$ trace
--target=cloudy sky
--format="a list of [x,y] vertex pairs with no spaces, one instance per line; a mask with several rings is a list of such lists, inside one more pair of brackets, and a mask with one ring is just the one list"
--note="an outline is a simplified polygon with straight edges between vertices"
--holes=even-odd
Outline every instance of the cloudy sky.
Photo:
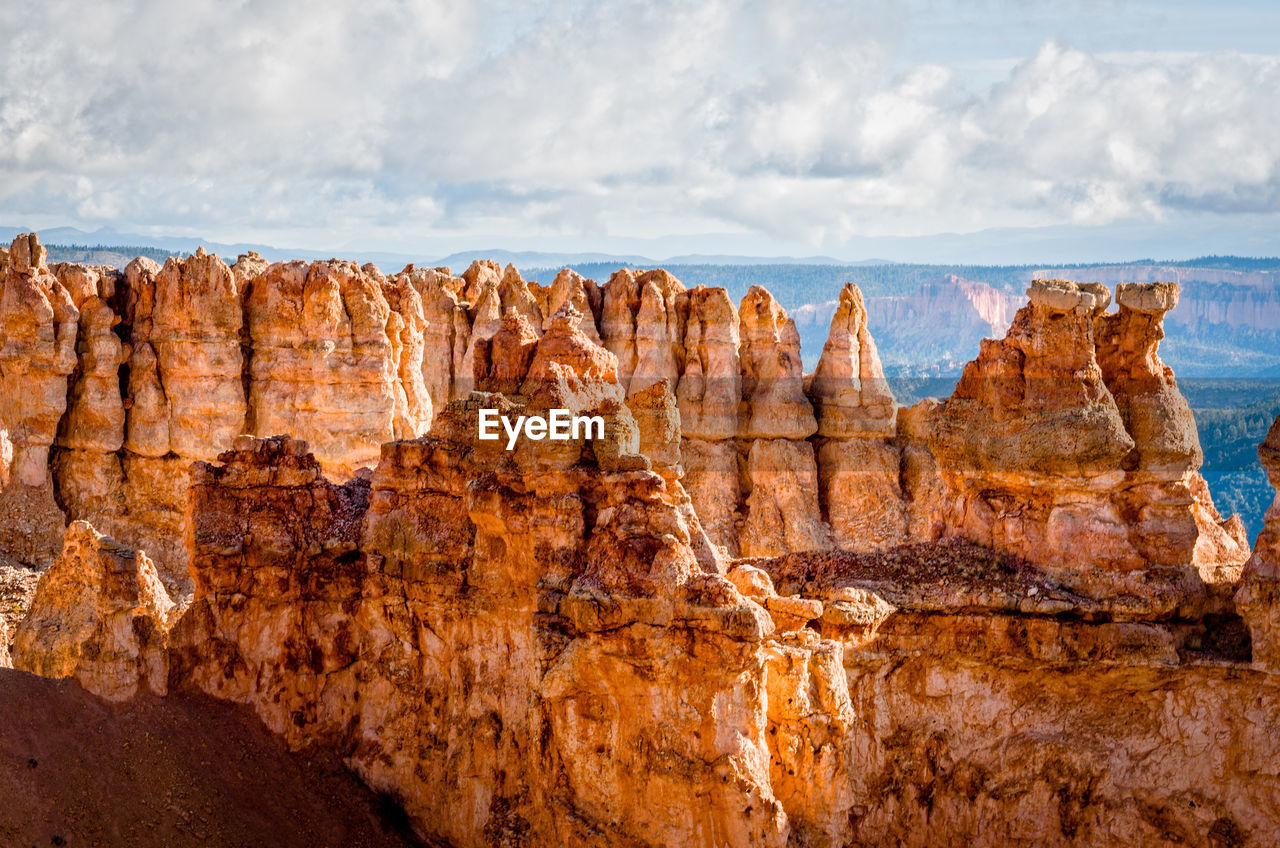
[[1273,0],[1207,2],[1098,0],[871,0],[867,2],[718,0],[714,2],[364,0],[346,3],[305,0],[143,0],[91,4],[78,0],[7,0],[0,45],[0,225],[97,228],[299,247],[424,251],[488,247],[631,251],[659,257],[689,250],[863,256],[894,237],[1042,226],[1055,233],[1157,232],[1197,251],[1243,252],[1235,233],[1264,252],[1280,252],[1280,7]]

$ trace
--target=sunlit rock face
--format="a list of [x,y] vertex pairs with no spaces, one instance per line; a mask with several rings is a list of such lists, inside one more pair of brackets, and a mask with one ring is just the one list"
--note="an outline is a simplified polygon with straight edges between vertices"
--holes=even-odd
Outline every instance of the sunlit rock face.
[[1217,514],[1197,470],[1201,457],[1193,420],[1168,368],[1157,357],[1161,315],[1176,302],[1176,289],[1160,283],[1122,287],[1118,314],[1104,314],[1111,294],[1103,285],[1036,280],[1029,292],[1030,303],[1018,313],[1005,340],[984,342],[979,357],[966,368],[953,396],[929,410],[916,438],[932,454],[933,470],[943,482],[947,506],[937,509],[944,530],[1057,569],[1079,589],[1092,594],[1125,593],[1173,606],[1206,591],[1212,596],[1235,579],[1249,551],[1237,518],[1226,522]]
[[68,381],[77,363],[77,331],[80,315],[69,290],[49,271],[45,251],[33,233],[16,237],[7,253],[0,301],[0,383],[3,400],[0,409],[0,526],[7,554],[22,563],[35,565],[49,562],[60,548],[64,519],[54,497],[54,485],[50,470],[50,451],[56,439],[60,420],[67,411]]
[[41,576],[31,610],[14,635],[13,666],[47,677],[75,677],[85,689],[108,700],[126,700],[143,691],[163,695],[167,690],[167,629],[173,605],[148,556],[99,533],[84,521],[75,521],[67,528],[63,550],[50,568]]
[[817,460],[821,498],[836,547],[852,550],[877,550],[901,544],[908,539],[907,509],[899,471],[902,464],[902,451],[897,442],[897,406],[886,381],[876,347],[867,327],[867,311],[859,288],[849,283],[842,291],[823,352],[814,373],[806,379],[808,395],[813,401],[817,423]]
[[1257,452],[1271,485],[1279,491],[1264,517],[1264,526],[1256,541],[1251,558],[1245,565],[1239,587],[1234,597],[1235,607],[1247,623],[1251,634],[1253,665],[1270,672],[1280,672],[1280,417],[1277,417]]
[[166,583],[178,593],[191,589],[183,543],[190,463],[215,457],[243,433],[291,432],[314,439],[326,473],[341,479],[376,462],[382,442],[421,435],[430,425],[432,404],[424,373],[427,320],[412,273],[387,278],[371,266],[363,269],[347,262],[268,264],[255,254],[243,255],[233,268],[205,251],[159,264],[140,257],[121,271],[64,263],[48,268],[37,238],[23,235],[6,254],[3,302],[4,344],[0,348],[0,378],[11,388],[0,408],[4,421],[0,449],[1,500],[13,503],[0,520],[14,524],[3,544],[5,554],[35,566],[48,565],[60,549],[64,524],[80,519],[149,554]]
[[701,559],[831,549],[872,551],[954,535],[1076,573],[1082,590],[1142,592],[1139,575],[1164,568],[1174,596],[1230,583],[1248,552],[1237,522],[1217,515],[1197,470],[1201,455],[1188,407],[1158,355],[1163,317],[1179,297],[1171,284],[1123,284],[1116,291],[1118,311],[1107,313],[1111,291],[1098,284],[1037,280],[1003,340],[987,340],[950,398],[902,411],[888,390],[858,287],[846,285],[834,307],[828,339],[813,374],[803,375],[795,323],[765,288],[754,287],[736,307],[722,289],[686,288],[665,270],[621,270],[601,287],[566,268],[549,286],[523,280],[516,268],[478,260],[457,277],[448,268],[406,268],[396,275],[342,261],[269,263],[248,253],[230,267],[204,251],[160,265],[141,258],[121,272],[69,264],[48,268],[37,239],[23,236],[6,252],[0,379],[9,387],[0,457],[7,554],[36,566],[53,560],[66,521],[84,520],[150,555],[172,590],[190,590],[183,538],[190,462],[212,459],[242,433],[264,437],[280,433],[307,440],[328,479],[341,481],[377,463],[382,443],[425,434],[439,408],[476,390],[528,395],[527,373],[549,384],[564,380],[533,362],[541,339],[570,311],[584,349],[611,358],[620,409],[662,382],[674,398],[681,431],[680,459],[664,473],[680,483],[713,551]]
[[252,353],[248,371],[250,419],[245,432],[267,435],[285,432],[310,441],[324,470],[339,480],[376,461],[382,443],[395,438],[411,438],[425,431],[431,420],[432,400],[423,375],[425,319],[421,296],[408,278],[376,276],[350,262],[329,261],[308,264],[296,262],[272,264],[250,283],[244,308]]
[[[5,381],[2,497],[23,507],[0,520],[28,522],[0,543],[54,561],[15,640],[14,663],[47,675],[73,676],[105,698],[191,690],[248,705],[293,747],[328,746],[405,811],[420,835],[454,845],[809,846],[886,845],[1265,845],[1278,826],[1275,546],[1270,519],[1239,586],[1233,582],[1248,552],[1237,526],[1212,510],[1187,407],[1156,351],[1177,290],[1167,285],[1120,286],[1114,299],[1103,285],[1037,281],[1003,339],[985,341],[951,397],[900,408],[887,390],[860,291],[842,290],[816,371],[803,375],[794,321],[763,287],[735,306],[722,289],[687,289],[666,271],[619,271],[603,287],[566,270],[544,287],[492,262],[389,274],[350,262],[270,263],[248,254],[229,267],[210,255],[132,264],[123,272],[44,263],[37,240],[24,238],[3,254],[0,375]],[[483,409],[514,418],[562,409],[602,421],[598,437],[479,439]],[[195,597],[173,608],[163,578]],[[1280,440],[1273,432],[1261,452],[1270,473]]]
[[[501,329],[490,339],[487,372],[521,384],[512,395],[479,393],[445,406],[426,438],[386,444],[374,473],[340,486],[328,481],[304,443],[286,439],[241,441],[214,464],[198,464],[193,479],[191,546],[197,597],[172,634],[172,684],[251,704],[292,745],[326,744],[350,751],[349,762],[372,785],[397,797],[423,834],[452,844],[482,846],[521,840],[573,845],[786,845],[789,835],[812,832],[820,845],[834,822],[848,822],[848,792],[802,793],[798,772],[818,761],[829,774],[846,774],[853,750],[833,733],[811,733],[803,723],[815,710],[830,714],[833,728],[853,721],[834,645],[813,635],[774,642],[771,614],[726,580],[679,483],[677,405],[665,379],[635,394],[636,415],[624,404],[614,356],[582,331],[581,314],[566,300],[528,356],[520,344],[501,344]],[[511,416],[552,407],[600,415],[608,421],[603,439],[524,441],[514,450],[476,436],[481,408]],[[528,336],[518,311],[506,324],[513,342]]]

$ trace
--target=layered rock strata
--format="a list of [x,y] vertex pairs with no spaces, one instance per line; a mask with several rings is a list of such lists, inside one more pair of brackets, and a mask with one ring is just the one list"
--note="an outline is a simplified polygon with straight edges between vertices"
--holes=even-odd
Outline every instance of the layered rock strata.
[[54,496],[54,483],[50,470],[50,451],[58,435],[59,423],[67,409],[67,379],[76,367],[77,330],[80,314],[69,292],[47,267],[46,253],[34,235],[21,235],[14,240],[6,258],[0,304],[0,391],[5,399],[0,408],[0,538],[4,539],[5,553],[24,564],[41,564],[50,561],[60,548],[64,520]]
[[[173,684],[249,704],[294,746],[334,746],[370,785],[397,798],[423,834],[458,846],[503,844],[640,845],[781,845],[804,834],[808,844],[839,844],[823,834],[848,815],[846,794],[802,792],[804,771],[817,759],[833,774],[848,771],[850,751],[837,737],[809,735],[801,725],[813,710],[830,710],[838,727],[853,720],[834,645],[809,637],[772,640],[773,623],[764,608],[742,596],[730,581],[699,566],[678,500],[644,457],[628,451],[638,428],[625,414],[607,439],[589,444],[529,442],[513,453],[475,438],[477,410],[487,406],[514,415],[520,409],[501,395],[479,395],[449,404],[426,439],[388,444],[374,475],[339,486],[328,482],[302,443],[283,440],[244,442],[214,465],[198,465],[192,489],[192,561],[198,589],[195,602],[172,633]],[[765,697],[767,677],[774,691],[792,696],[774,702]],[[558,392],[555,379],[538,390]],[[551,361],[548,373],[568,376]]]
[[[665,276],[620,275],[603,288],[599,345],[580,304],[592,305],[591,287],[565,274],[549,290],[485,263],[459,277],[407,270],[402,278],[421,301],[438,294],[473,322],[447,340],[456,357],[421,377],[425,393],[480,386],[440,408],[426,437],[384,443],[376,466],[338,484],[301,440],[244,438],[192,470],[186,534],[196,598],[160,640],[169,686],[247,704],[295,749],[318,745],[337,751],[370,786],[401,804],[419,835],[460,846],[505,844],[774,846],[917,845],[1265,845],[1278,827],[1279,764],[1272,538],[1264,533],[1233,608],[1225,592],[1242,552],[1231,525],[1216,517],[1195,473],[1199,453],[1177,388],[1155,352],[1169,288],[1123,288],[1111,316],[1101,286],[1038,282],[1004,340],[987,342],[951,398],[899,410],[884,390],[858,290],[846,288],[816,373],[804,379],[790,319],[764,290],[753,291],[736,312],[721,291],[677,289]],[[89,681],[108,675],[123,692],[152,685],[156,643],[118,642],[125,619],[138,634],[145,559],[134,557],[133,593],[41,592],[93,602],[38,602],[23,638]],[[481,409],[515,417],[559,408],[604,419],[602,439],[479,440]],[[69,531],[75,573],[129,574],[128,551],[78,523]],[[727,560],[713,533],[731,528],[738,550],[784,555]],[[708,467],[732,471],[731,484],[714,491]],[[806,550],[834,544],[861,545],[869,552]],[[709,466],[709,447],[731,459]],[[1276,435],[1261,453],[1272,464]]]
[[820,498],[837,547],[850,550],[872,550],[895,546],[908,537],[906,506],[899,470],[903,462],[901,448],[897,443],[897,405],[887,384],[874,342],[867,327],[867,312],[860,290],[851,284],[844,286],[831,324],[829,336],[814,373],[806,378],[806,387],[817,417],[816,444]]
[[1256,667],[1273,672],[1280,672],[1280,417],[1276,418],[1257,452],[1270,483],[1278,492],[1264,517],[1264,526],[1257,539],[1251,557],[1245,566],[1234,600],[1235,608],[1248,624],[1252,642],[1252,657]]
[[1239,525],[1218,515],[1196,470],[1201,458],[1188,408],[1157,352],[1163,316],[1176,302],[1177,288],[1163,284],[1121,285],[1118,313],[1106,314],[1110,291],[1099,285],[1038,280],[1004,340],[987,340],[950,398],[899,410],[885,384],[860,291],[850,284],[841,294],[817,369],[803,376],[795,324],[768,291],[753,287],[736,309],[723,289],[687,289],[666,271],[619,271],[602,287],[566,269],[548,287],[523,280],[515,268],[478,261],[457,277],[448,270],[407,268],[394,276],[349,262],[269,263],[247,254],[231,268],[204,252],[158,266],[140,258],[121,274],[73,265],[46,269],[34,236],[17,240],[6,261],[0,375],[16,400],[6,405],[0,498],[12,500],[3,552],[29,563],[48,562],[59,548],[62,522],[80,518],[149,553],[173,589],[189,588],[182,540],[189,464],[214,457],[238,435],[286,433],[309,440],[325,474],[338,481],[377,462],[380,444],[425,433],[437,409],[478,389],[524,396],[540,340],[569,312],[585,345],[613,358],[618,409],[664,382],[680,418],[679,462],[664,460],[667,476],[681,484],[712,548],[701,560],[835,548],[869,551],[955,535],[1078,575],[1078,586],[1149,595],[1142,575],[1164,568],[1169,599],[1228,584],[1248,554]]
[[376,462],[382,442],[419,435],[429,427],[432,407],[424,369],[428,325],[419,290],[422,277],[411,270],[387,279],[375,268],[337,262],[269,264],[251,253],[231,267],[204,251],[160,265],[142,257],[121,271],[65,263],[48,267],[36,236],[23,235],[7,251],[0,308],[0,380],[8,399],[0,408],[0,552],[35,567],[49,564],[58,553],[66,521],[86,520],[125,543],[145,550],[174,590],[190,589],[183,536],[190,462],[211,459],[243,433],[290,432],[313,439],[325,471],[341,479]]

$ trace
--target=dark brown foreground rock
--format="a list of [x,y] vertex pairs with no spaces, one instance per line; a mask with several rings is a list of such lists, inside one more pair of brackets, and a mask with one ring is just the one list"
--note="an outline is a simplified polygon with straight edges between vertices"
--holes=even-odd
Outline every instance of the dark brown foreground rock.
[[398,833],[404,819],[393,799],[377,796],[344,770],[336,754],[318,751],[292,754],[245,709],[203,697],[146,695],[115,706],[94,698],[72,680],[52,680],[9,669],[0,669],[0,715],[4,715],[4,731],[0,735],[0,845],[124,848],[244,848],[262,846],[277,848],[395,848],[422,844]]

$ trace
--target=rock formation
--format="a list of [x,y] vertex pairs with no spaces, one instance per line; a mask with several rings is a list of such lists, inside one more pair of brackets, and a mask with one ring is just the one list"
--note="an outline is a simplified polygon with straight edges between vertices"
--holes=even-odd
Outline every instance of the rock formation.
[[1030,303],[1019,311],[1005,339],[984,341],[979,357],[966,368],[953,395],[929,413],[922,431],[951,505],[941,511],[947,530],[994,549],[1015,553],[1058,570],[1079,589],[1093,595],[1124,593],[1147,597],[1160,592],[1146,581],[1153,568],[1178,585],[1162,604],[1197,590],[1183,581],[1223,585],[1236,578],[1248,551],[1239,522],[1220,519],[1197,472],[1200,450],[1188,407],[1156,353],[1162,313],[1176,303],[1176,290],[1159,283],[1122,287],[1118,314],[1103,314],[1111,295],[1103,285],[1037,280],[1029,291]]
[[79,313],[70,294],[46,266],[46,253],[34,234],[17,236],[8,253],[0,298],[0,391],[4,399],[0,413],[0,538],[4,538],[5,553],[26,564],[46,563],[59,550],[64,519],[55,499],[49,459],[61,419],[67,408],[67,379],[75,368]]
[[1280,417],[1276,418],[1257,452],[1272,487],[1277,489],[1277,494],[1264,517],[1265,524],[1257,539],[1251,556],[1244,568],[1239,587],[1234,597],[1235,608],[1248,624],[1252,645],[1252,656],[1255,667],[1272,672],[1280,672]]
[[873,339],[867,328],[867,313],[859,288],[848,283],[842,290],[838,308],[832,319],[829,337],[814,373],[806,381],[817,419],[817,464],[819,471],[820,499],[837,547],[850,550],[875,550],[900,544],[908,539],[905,498],[900,481],[901,450],[897,443],[897,408],[882,369]]
[[1052,567],[1081,571],[1079,587],[1134,592],[1152,566],[1188,583],[1169,597],[1231,582],[1248,552],[1238,524],[1217,515],[1196,469],[1201,458],[1188,408],[1157,353],[1163,316],[1177,301],[1177,289],[1163,284],[1120,285],[1118,313],[1104,314],[1111,293],[1101,285],[1037,281],[1003,341],[987,341],[950,398],[900,411],[884,381],[861,293],[851,284],[842,291],[817,369],[803,376],[795,324],[768,291],[753,287],[736,310],[723,289],[687,289],[666,271],[619,271],[601,288],[566,268],[549,287],[524,281],[514,268],[476,261],[462,275],[411,266],[392,276],[348,262],[274,263],[248,253],[231,268],[204,252],[160,266],[138,259],[123,274],[68,264],[46,269],[37,240],[24,236],[7,252],[0,374],[17,400],[5,406],[1,499],[16,505],[0,518],[13,524],[3,551],[31,564],[48,563],[59,548],[62,522],[81,519],[147,552],[175,591],[189,588],[182,540],[189,463],[212,458],[240,433],[306,438],[327,476],[339,482],[377,461],[381,444],[426,433],[436,410],[476,389],[533,398],[526,372],[571,394],[582,388],[534,363],[540,340],[569,309],[579,337],[570,348],[611,352],[619,390],[608,412],[616,423],[624,404],[658,402],[644,393],[660,382],[675,398],[681,433],[678,463],[661,462],[672,484],[679,483],[713,550],[698,553],[702,560],[834,548],[870,551],[954,534]]
[[[1120,286],[1114,315],[1104,286],[1038,280],[1003,340],[987,340],[950,397],[901,410],[888,392],[857,287],[843,290],[816,371],[803,376],[795,324],[768,291],[753,288],[737,310],[722,289],[686,289],[665,271],[620,271],[602,288],[566,270],[545,288],[493,263],[391,274],[342,262],[274,264],[246,255],[230,269],[211,256],[130,265],[123,277],[69,266],[45,273],[32,239],[16,243],[5,259],[0,376],[27,393],[5,409],[5,491],[47,494],[49,540],[32,533],[5,544],[48,547],[68,517],[100,516],[118,543],[76,520],[16,639],[18,665],[77,679],[108,698],[140,691],[194,691],[248,705],[292,747],[338,751],[369,786],[402,806],[419,835],[453,845],[804,846],[884,845],[1264,845],[1280,825],[1278,710],[1275,514],[1231,602],[1246,544],[1209,501],[1187,406],[1156,350],[1177,291],[1164,285]],[[513,416],[564,409],[604,420],[601,438],[480,440],[481,409]],[[150,564],[152,546],[183,541],[195,598],[175,616]],[[1273,473],[1280,453],[1280,423],[1260,453]],[[315,437],[317,446],[263,430],[279,427]]]
[[818,430],[813,409],[804,392],[799,339],[794,323],[768,292],[757,285],[749,291],[738,311],[742,340],[741,357],[745,405],[740,436],[748,443],[744,476],[747,483],[745,518],[740,534],[739,549],[743,555],[775,555],[790,551],[829,548],[829,534],[822,522],[818,504],[818,473],[812,445],[806,440]]
[[108,700],[125,700],[144,690],[161,695],[167,692],[168,669],[166,651],[168,618],[173,606],[148,556],[99,533],[84,521],[74,521],[67,529],[63,551],[51,567],[41,577],[31,611],[14,633],[13,667],[49,677],[75,677],[85,689]]
[[711,539],[723,551],[736,556],[738,552],[739,475],[737,439],[742,398],[740,349],[741,341],[738,314],[724,289],[699,287],[690,292],[685,337],[685,369],[678,382],[676,390],[683,439],[682,452],[686,486]]
[[[772,749],[770,740],[800,738],[807,707],[794,701],[768,702],[763,684],[767,662],[776,666],[775,690],[802,692],[849,721],[848,698],[831,666],[835,646],[812,639],[767,648],[773,625],[766,610],[741,596],[729,581],[700,567],[678,507],[663,477],[644,468],[643,456],[608,471],[591,456],[617,456],[598,442],[575,459],[550,442],[530,442],[522,455],[474,438],[480,406],[517,411],[502,395],[477,395],[446,407],[427,439],[389,444],[372,478],[334,486],[298,441],[244,441],[212,465],[198,464],[192,491],[192,550],[198,597],[172,634],[175,683],[253,705],[269,726],[296,746],[320,743],[351,751],[349,763],[374,787],[398,797],[424,834],[459,846],[552,841],[562,844],[682,844],[785,845],[788,836],[847,819],[847,809],[829,809],[812,794],[791,813],[773,790],[775,783],[793,797],[801,788],[800,769],[817,758],[838,774],[846,768],[850,749],[835,738]],[[575,312],[566,312],[539,344],[567,331],[580,333]]]
[[245,432],[261,434],[289,433],[310,441],[325,471],[342,480],[376,460],[382,443],[396,437],[412,437],[426,431],[431,419],[431,399],[423,379],[425,319],[420,296],[409,279],[379,280],[351,262],[328,261],[309,264],[294,262],[273,264],[251,282],[244,306],[251,345],[249,406],[251,413]]
[[376,462],[382,442],[419,435],[429,427],[432,407],[424,371],[428,325],[416,279],[410,272],[392,278],[342,262],[268,264],[255,254],[242,255],[233,268],[201,250],[186,259],[171,258],[162,266],[140,257],[121,272],[66,263],[48,268],[35,235],[19,237],[7,253],[1,309],[0,379],[12,400],[0,406],[0,552],[34,566],[47,565],[59,551],[66,521],[83,520],[148,554],[175,591],[189,590],[184,535],[188,471],[191,461],[212,459],[242,433],[290,432],[313,439],[326,472],[340,479]]

